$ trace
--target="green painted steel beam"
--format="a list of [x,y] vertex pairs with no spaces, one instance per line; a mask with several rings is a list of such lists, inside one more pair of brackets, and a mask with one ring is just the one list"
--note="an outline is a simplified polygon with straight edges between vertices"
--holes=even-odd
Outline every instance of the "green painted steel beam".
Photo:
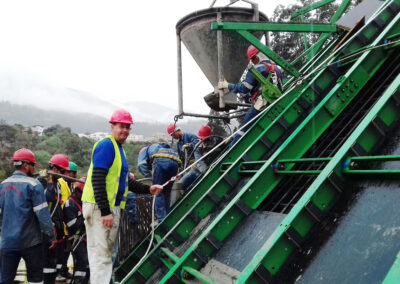
[[394,174],[400,174],[400,170],[396,169],[386,169],[378,170],[368,169],[362,170],[356,169],[358,170],[352,169],[344,169],[344,171],[343,172],[347,174],[356,174],[371,175],[377,175],[381,177],[385,174],[391,175]]
[[[341,174],[341,168],[347,156],[351,151],[352,147],[357,141],[361,146],[364,140],[369,144],[362,148],[368,153],[381,139],[381,134],[377,132],[372,122],[377,116],[381,118],[390,127],[399,121],[400,110],[395,100],[390,101],[390,99],[400,88],[400,74],[392,83],[375,104],[362,121],[349,137],[316,179],[310,186],[301,198],[271,236],[246,267],[237,280],[237,283],[261,283],[256,271],[268,271],[272,275],[276,274],[279,269],[285,262],[295,251],[296,247],[289,242],[285,233],[289,228],[294,228],[304,239],[317,222],[307,211],[306,207],[311,201],[324,215],[332,208],[340,193],[333,187],[329,180],[332,175],[336,175],[338,179],[345,179]],[[264,269],[260,268],[262,265]]]
[[400,155],[381,155],[377,156],[357,156],[348,158],[349,162],[356,161],[380,161],[378,162],[387,161],[399,161],[400,159]]
[[311,11],[321,7],[325,5],[335,1],[336,0],[323,0],[318,2],[317,2],[302,8],[296,11],[291,14],[291,20],[301,15],[303,15]]
[[400,251],[397,255],[395,260],[387,275],[386,275],[382,284],[396,284],[400,283]]
[[299,159],[282,159],[277,161],[277,163],[281,164],[286,163],[300,163],[317,162],[328,162],[332,159],[330,158],[301,158]]
[[287,32],[302,32],[325,33],[332,33],[337,31],[337,27],[333,24],[321,24],[297,23],[262,23],[258,22],[250,23],[228,22],[214,22],[210,25],[212,30],[233,30],[237,31],[241,30],[246,31],[264,31]]
[[162,248],[161,246],[160,251],[163,253],[170,259],[175,263],[179,260],[179,257],[177,256],[167,248],[163,247]]
[[[339,80],[334,88],[323,98],[321,102],[301,124],[269,158],[267,162],[262,167],[224,208],[220,213],[195,241],[187,251],[181,256],[179,261],[175,265],[164,277],[160,283],[166,283],[179,269],[182,265],[188,265],[196,269],[204,265],[198,255],[200,251],[207,256],[211,256],[217,249],[207,241],[207,237],[210,233],[221,242],[225,240],[245,216],[242,210],[237,205],[238,201],[252,209],[256,209],[278,184],[282,180],[282,175],[275,175],[271,166],[275,160],[297,157],[301,157],[323,133],[345,108],[367,82],[379,69],[391,53],[384,53],[379,49],[371,51],[367,52],[360,57],[356,64],[352,66],[342,80]],[[397,31],[393,26],[397,23],[400,16],[400,13],[382,33],[374,32],[371,35],[378,35],[374,42],[376,44],[380,42],[384,36]],[[343,97],[342,85],[353,90]],[[364,32],[372,32],[365,29]]]
[[338,19],[339,19],[349,6],[351,2],[351,0],[343,0],[341,4],[334,14],[330,20],[331,25],[332,24],[335,24]]
[[321,170],[278,170],[274,173],[279,174],[288,174],[305,175],[311,175],[320,174],[321,172]]
[[249,32],[244,30],[238,30],[237,33],[238,33],[244,38],[257,48],[263,53],[276,63],[278,65],[293,76],[297,78],[300,76],[300,73],[289,63],[273,51],[268,47],[263,44],[259,39]]
[[[183,266],[182,269],[182,274],[188,273],[189,274],[198,280],[202,283],[209,284],[216,284],[218,283],[196,270],[188,266]],[[182,281],[185,283],[193,283],[193,280],[187,281],[183,277]]]
[[[307,34],[305,31],[303,34],[304,45],[304,49],[306,50],[308,49],[308,45]],[[301,22],[304,23],[305,23],[305,19],[304,15],[301,15]],[[336,29],[336,26],[335,27]]]

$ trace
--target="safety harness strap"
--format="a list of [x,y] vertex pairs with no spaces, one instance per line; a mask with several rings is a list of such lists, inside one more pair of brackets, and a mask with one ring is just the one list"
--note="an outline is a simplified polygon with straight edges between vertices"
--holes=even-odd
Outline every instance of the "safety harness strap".
[[182,164],[181,160],[178,158],[172,155],[162,153],[158,153],[151,156],[152,161],[155,158],[168,158],[173,160],[179,163],[180,164]]

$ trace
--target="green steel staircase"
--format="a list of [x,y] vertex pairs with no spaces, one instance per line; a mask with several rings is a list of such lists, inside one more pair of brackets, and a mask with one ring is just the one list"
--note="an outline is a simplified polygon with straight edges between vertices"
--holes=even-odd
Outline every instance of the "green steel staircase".
[[[347,181],[362,174],[367,176],[389,174],[394,177],[399,171],[359,170],[355,165],[370,160],[376,161],[399,160],[399,157],[374,156],[377,149],[399,122],[400,114],[400,59],[396,41],[400,39],[400,0],[387,1],[384,7],[347,42],[335,56],[328,58],[340,37],[335,34],[329,37],[329,42],[307,64],[295,77],[302,78],[308,72],[327,59],[322,68],[296,85],[294,81],[289,85],[283,98],[260,116],[238,143],[223,155],[217,164],[213,166],[155,229],[155,240],[144,260],[136,269],[132,270],[145,253],[150,241],[150,235],[136,247],[115,272],[114,281],[124,283],[218,283],[218,279],[214,279],[201,271],[229,240],[231,235],[257,210],[274,211],[279,206],[277,200],[291,200],[282,208],[283,220],[242,271],[232,279],[238,283],[271,283],[278,282],[285,268],[296,256],[311,235],[315,232],[345,194]],[[399,273],[395,262],[386,283],[396,283],[388,279]],[[365,49],[362,53],[352,57],[353,53]],[[242,29],[238,32],[248,36]]]

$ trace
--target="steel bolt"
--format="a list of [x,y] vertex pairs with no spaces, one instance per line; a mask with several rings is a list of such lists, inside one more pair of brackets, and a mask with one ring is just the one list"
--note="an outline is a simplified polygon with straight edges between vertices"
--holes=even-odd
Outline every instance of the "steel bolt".
[[337,93],[337,97],[340,97],[340,93]]
[[340,100],[343,102],[345,102],[345,99],[343,98]]

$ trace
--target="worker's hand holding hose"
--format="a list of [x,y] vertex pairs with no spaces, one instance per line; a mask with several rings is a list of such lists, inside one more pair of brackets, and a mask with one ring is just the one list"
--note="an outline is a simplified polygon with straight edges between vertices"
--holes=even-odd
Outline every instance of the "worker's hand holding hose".
[[161,185],[152,185],[151,187],[150,185],[150,190],[149,190],[152,195],[158,195],[163,190],[163,186]]
[[228,89],[229,85],[229,83],[225,80],[221,81],[219,81],[218,84],[218,88],[221,90]]
[[112,228],[113,224],[113,215],[111,214],[104,216],[101,217],[102,223],[105,227]]

